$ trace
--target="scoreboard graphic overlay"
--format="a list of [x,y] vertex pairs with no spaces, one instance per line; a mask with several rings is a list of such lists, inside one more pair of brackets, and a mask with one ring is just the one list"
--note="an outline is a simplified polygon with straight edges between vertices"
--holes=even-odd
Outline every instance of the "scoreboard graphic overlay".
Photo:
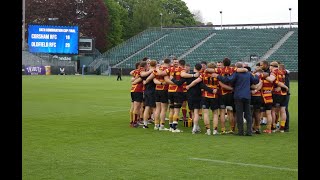
[[59,26],[39,25],[28,25],[28,40],[29,52],[33,53],[37,53],[70,54],[78,54],[78,47],[79,39],[78,26]]

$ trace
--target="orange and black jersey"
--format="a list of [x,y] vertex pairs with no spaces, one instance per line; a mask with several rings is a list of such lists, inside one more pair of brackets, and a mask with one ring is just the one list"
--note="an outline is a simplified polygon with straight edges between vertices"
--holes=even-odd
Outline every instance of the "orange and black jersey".
[[[218,79],[211,76],[213,74],[211,73],[206,72],[201,74],[200,74],[199,78],[203,80],[202,81],[204,84],[205,85],[211,89],[218,89]],[[202,91],[202,95],[203,97],[212,98],[218,98],[218,94],[216,93],[211,93],[207,91]]]
[[[252,96],[261,96],[261,88],[260,90],[256,90],[258,91],[251,95]],[[262,80],[262,76],[260,73],[259,78],[261,80]],[[255,76],[255,73],[252,73],[253,76]]]
[[[202,80],[201,82],[197,83],[196,85],[192,87],[188,90],[187,91],[187,97],[192,99],[196,99],[201,98],[202,92],[202,90],[207,91],[210,93],[213,93],[213,89],[210,88],[203,84]],[[192,83],[198,77],[193,77],[191,78],[182,78],[179,80],[174,79],[176,78],[172,78],[171,81],[177,85],[180,86],[184,84],[188,85]],[[193,73],[192,73],[190,74],[195,74]]]
[[183,88],[183,92],[187,92],[186,85],[187,87],[187,83],[186,82],[182,84]]
[[[287,73],[287,72],[288,71],[284,70],[275,69],[274,72],[273,72],[276,78],[274,82],[274,88],[276,88],[279,86],[277,85],[279,82],[283,82],[281,83],[285,84],[285,77]],[[277,91],[273,90],[273,94],[283,95],[287,95],[287,94],[286,90],[282,88],[281,91]]]
[[[262,82],[263,84],[261,90],[261,94],[263,98],[265,104],[272,103],[273,103],[272,94],[273,87],[273,83],[268,81],[269,80],[264,79],[267,77],[262,77],[261,80],[262,78]],[[271,73],[271,74],[275,75],[272,73]]]
[[[171,76],[177,80],[179,80],[183,77],[181,77],[181,72],[185,71],[185,69],[179,66],[180,67],[171,67],[170,69],[166,69],[167,75]],[[177,84],[171,85],[173,84],[169,84],[168,91],[169,92],[183,92],[183,87],[182,85],[180,86],[175,85]]]
[[[143,92],[144,89],[142,88],[144,87],[142,81],[134,85],[132,85],[131,90],[131,92]],[[136,69],[133,74],[133,77],[137,78],[140,77],[141,69],[140,67],[140,69]]]
[[[157,74],[159,73],[155,70],[154,69],[153,73],[155,76],[155,78],[161,82],[165,82],[164,77],[165,76],[161,76]],[[156,90],[166,90],[167,92],[169,85],[167,84],[163,85],[159,84],[156,85]],[[166,69],[170,68],[168,67],[160,67],[159,69],[162,71],[166,71]]]
[[[227,66],[226,67],[220,68],[215,68],[215,72],[218,74],[222,76],[229,76],[233,74],[236,70],[236,68],[231,67]],[[230,93],[234,92],[232,90],[228,90],[223,88],[221,88],[221,95],[224,95]],[[230,85],[232,84],[228,83],[225,85],[232,86]]]
[[[150,81],[144,85],[145,89],[144,88],[144,92],[150,92],[151,93],[155,91],[155,86],[156,88],[155,82],[154,84],[153,80]],[[143,79],[141,80],[145,80],[152,74],[149,74],[149,75],[145,77],[140,77]]]

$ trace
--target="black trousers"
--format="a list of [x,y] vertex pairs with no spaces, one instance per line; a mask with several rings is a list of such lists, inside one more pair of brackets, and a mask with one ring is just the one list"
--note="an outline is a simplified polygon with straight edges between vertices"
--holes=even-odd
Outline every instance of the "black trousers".
[[290,95],[287,95],[286,98],[286,121],[285,125],[284,130],[289,130],[289,117],[288,106],[290,98]]
[[121,75],[118,75],[117,80],[118,82],[119,79],[122,80]]
[[243,114],[244,112],[244,116],[247,122],[247,125],[246,134],[252,134],[252,120],[250,106],[250,99],[234,99],[235,106],[236,112],[236,119],[238,131],[239,136],[244,134],[243,119]]

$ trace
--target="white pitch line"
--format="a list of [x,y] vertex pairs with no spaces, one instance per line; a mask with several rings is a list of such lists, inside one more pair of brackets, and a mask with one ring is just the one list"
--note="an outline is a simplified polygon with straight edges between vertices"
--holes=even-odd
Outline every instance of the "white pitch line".
[[200,158],[188,158],[194,160],[207,161],[221,163],[227,164],[231,164],[245,166],[250,166],[263,168],[267,168],[279,170],[296,171],[298,171],[298,169],[294,169],[282,167],[267,166],[265,165],[254,164],[238,163],[225,161],[219,160],[204,159]]

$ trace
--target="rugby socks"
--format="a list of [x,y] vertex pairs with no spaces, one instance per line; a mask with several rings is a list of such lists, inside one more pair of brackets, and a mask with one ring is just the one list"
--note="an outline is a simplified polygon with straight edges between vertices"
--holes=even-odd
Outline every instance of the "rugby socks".
[[231,130],[234,131],[235,131],[235,123],[234,118],[232,122],[230,118],[230,122]]
[[134,115],[133,111],[130,111],[130,122],[133,122],[134,120]]
[[160,124],[163,125],[165,125],[165,120],[160,120]]
[[134,122],[136,123],[138,120],[138,114],[134,113]]
[[285,120],[281,120],[280,123],[280,129],[283,130],[285,126],[286,121]]
[[275,124],[277,124],[279,120],[279,114],[277,112],[276,115]]
[[179,120],[179,116],[175,115],[173,115],[173,121],[178,121]]
[[179,116],[175,115],[173,115],[173,122],[172,126],[174,127],[171,127],[175,130],[177,127],[178,122],[179,118]]
[[159,121],[160,123],[159,117],[155,117],[155,121],[154,124],[158,126],[157,127],[159,126]]
[[271,130],[271,124],[267,124],[266,127],[267,130]]
[[169,124],[171,128],[173,128],[172,123],[173,125],[173,115],[169,115]]
[[186,107],[182,107],[183,120],[186,120],[186,116],[187,112]]
[[192,114],[190,109],[189,111],[189,118],[193,119],[192,118]]

